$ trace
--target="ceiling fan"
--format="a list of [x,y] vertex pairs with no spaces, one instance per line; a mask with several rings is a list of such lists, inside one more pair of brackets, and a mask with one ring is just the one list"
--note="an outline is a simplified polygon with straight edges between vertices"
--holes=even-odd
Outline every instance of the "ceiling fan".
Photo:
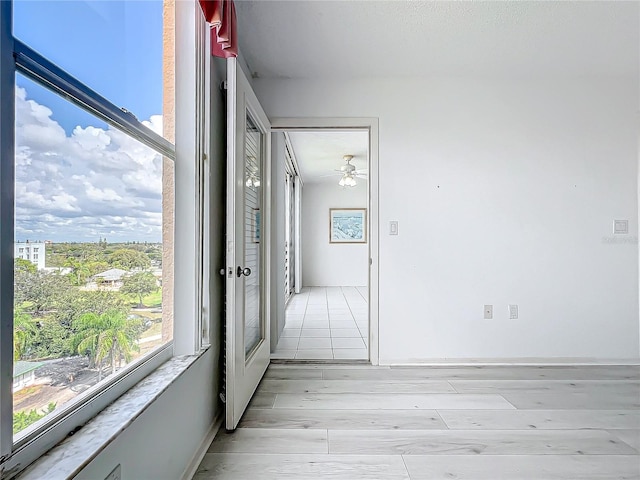
[[355,166],[350,163],[354,156],[352,155],[344,155],[343,158],[345,160],[346,164],[342,166],[339,170],[334,170],[342,175],[339,184],[341,186],[354,186],[357,184],[356,177],[366,177],[366,172],[363,170],[358,170]]

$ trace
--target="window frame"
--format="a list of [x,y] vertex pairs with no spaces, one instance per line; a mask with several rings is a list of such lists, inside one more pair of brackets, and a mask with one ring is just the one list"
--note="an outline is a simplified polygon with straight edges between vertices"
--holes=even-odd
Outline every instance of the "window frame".
[[[14,37],[12,26],[13,0],[2,0],[0,4],[0,140],[0,379],[0,471],[10,477],[21,471],[72,432],[95,416],[107,406],[176,354],[191,355],[201,353],[208,342],[202,334],[206,329],[203,308],[209,304],[208,289],[204,289],[208,264],[204,261],[209,239],[201,233],[207,220],[208,190],[208,162],[204,152],[208,152],[208,101],[209,65],[207,41],[203,49],[201,40],[207,29],[200,10],[195,8],[196,2],[165,1],[164,8],[175,8],[175,34],[173,47],[177,52],[196,47],[197,55],[187,55],[198,68],[186,74],[178,70],[179,58],[174,61],[176,124],[175,145],[149,129],[132,114],[116,106]],[[188,207],[183,199],[193,199],[199,207],[192,214],[193,224],[184,225],[178,214],[175,219],[173,254],[176,263],[174,277],[189,274],[187,283],[195,288],[179,303],[174,299],[173,324],[174,338],[150,354],[137,360],[80,395],[70,405],[50,414],[42,425],[35,424],[14,438],[12,429],[14,261],[15,181],[15,90],[17,73],[24,75],[146,145],[174,163],[176,177],[173,193],[176,213]],[[192,341],[175,343],[185,330],[192,332]],[[189,122],[180,112],[185,110],[196,110]],[[187,244],[194,246],[186,251],[178,249]],[[176,289],[175,296],[185,289]]]

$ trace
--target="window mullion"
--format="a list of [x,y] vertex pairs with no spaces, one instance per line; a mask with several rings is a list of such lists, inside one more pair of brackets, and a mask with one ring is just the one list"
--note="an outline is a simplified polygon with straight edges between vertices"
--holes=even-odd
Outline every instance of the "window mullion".
[[13,403],[12,396],[13,374],[13,300],[14,292],[13,267],[15,166],[14,159],[14,131],[15,101],[14,93],[15,67],[13,60],[12,13],[12,1],[0,1],[0,378],[0,456],[3,460],[11,453],[13,441],[12,424],[12,415]]

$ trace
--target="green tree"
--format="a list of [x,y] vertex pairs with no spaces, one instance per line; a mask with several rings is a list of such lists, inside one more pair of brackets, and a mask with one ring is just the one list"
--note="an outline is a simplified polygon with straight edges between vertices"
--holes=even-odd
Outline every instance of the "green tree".
[[158,290],[158,286],[155,277],[149,272],[139,272],[124,278],[123,281],[123,286],[121,287],[120,292],[126,295],[136,295],[139,300],[138,306],[142,308],[143,306],[143,297]]
[[90,275],[90,271],[86,262],[70,257],[65,262],[65,266],[72,269],[72,283],[77,286],[83,285],[86,281],[86,278]]
[[38,333],[37,325],[31,316],[18,308],[14,308],[13,341],[14,360],[19,360],[24,358],[32,343]]
[[117,310],[110,310],[100,315],[90,313],[84,314],[76,321],[74,326],[78,332],[76,336],[76,351],[80,354],[87,354],[91,364],[98,368],[98,378],[100,382],[103,361],[107,359],[111,365],[112,375],[116,370],[116,360],[120,364],[122,358],[130,362],[132,352],[139,349],[136,343],[140,333],[140,321],[127,318],[126,314]]
[[40,412],[33,410],[26,412],[14,412],[13,417],[13,435],[25,429],[42,418],[54,411],[56,407],[56,403],[50,402],[47,407]]
[[25,272],[29,274],[35,274],[37,270],[36,265],[29,261],[21,258],[15,258],[14,272]]
[[148,256],[143,252],[129,248],[122,248],[114,251],[110,257],[110,263],[115,267],[127,270],[137,269],[146,269],[150,267],[150,261]]
[[66,290],[70,289],[70,285],[66,277],[55,273],[49,273],[39,270],[32,272],[25,270],[16,270],[14,276],[14,281],[15,303],[19,305],[26,302],[29,304],[23,309],[31,311],[35,316],[41,315],[46,311],[54,309],[58,301]]
[[39,317],[37,322],[38,328],[37,336],[31,342],[29,349],[29,357],[43,359],[47,358],[61,358],[67,356],[75,355],[75,349],[72,341],[74,332],[70,325],[61,324],[54,316]]
[[111,265],[105,261],[89,261],[86,265],[89,272],[87,276],[92,276],[105,271],[109,269]]
[[125,298],[119,292],[105,291],[83,291],[73,288],[64,292],[57,306],[54,316],[60,324],[71,327],[74,321],[80,318],[83,314],[90,313],[94,313],[100,315],[110,310],[117,310],[126,314],[130,309]]

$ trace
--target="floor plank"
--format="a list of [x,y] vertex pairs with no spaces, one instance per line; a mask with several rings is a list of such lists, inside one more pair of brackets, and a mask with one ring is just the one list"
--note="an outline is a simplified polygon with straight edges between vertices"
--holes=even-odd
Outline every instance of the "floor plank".
[[479,480],[578,480],[628,480],[640,478],[640,464],[637,459],[631,456],[594,455],[588,456],[575,455],[513,456],[453,455],[455,456],[406,456],[404,459],[412,480],[468,479]]
[[224,433],[216,436],[208,451],[212,453],[266,453],[270,454],[295,453],[328,453],[327,438],[327,430],[298,430],[276,429],[249,429],[239,428],[230,433]]
[[572,430],[585,429],[621,429],[640,428],[640,412],[635,410],[509,410],[437,410],[449,429],[516,430],[541,429],[568,429]]
[[308,380],[313,379],[323,379],[323,370],[320,368],[277,368],[270,367],[265,374],[264,378],[267,379],[289,380],[298,379]]
[[613,392],[608,394],[554,393],[504,393],[501,395],[518,409],[572,409],[576,410],[587,409],[597,410],[601,409],[606,410],[636,410],[640,409],[640,397],[634,393],[621,392],[617,394]]
[[274,408],[301,408],[324,409],[419,409],[512,409],[515,407],[499,395],[431,394],[369,394],[365,395],[357,394],[278,394],[274,404]]
[[343,369],[338,370],[328,369],[324,372],[324,379],[340,379],[344,380],[359,379],[381,379],[391,381],[401,381],[409,379],[414,381],[439,379],[456,380],[474,379],[491,380],[623,380],[640,381],[640,366],[592,366],[578,367],[534,366],[481,366],[459,367],[438,367],[410,367],[372,368],[367,371]]
[[445,431],[391,431],[387,430],[365,431],[331,430],[328,435],[329,443],[329,452],[334,454],[403,455],[437,454],[452,455],[472,455],[477,454],[500,455],[540,455],[549,454],[572,455],[638,455],[638,451],[604,431],[594,430],[569,431],[565,430],[531,431]]
[[500,394],[505,393],[559,393],[564,394],[568,393],[589,394],[616,394],[635,395],[640,399],[640,382],[630,381],[606,381],[602,380],[596,381],[550,380],[453,380],[450,383],[458,393]]
[[277,394],[273,393],[266,392],[262,393],[258,391],[252,398],[247,408],[272,408],[275,402]]
[[624,430],[620,429],[616,430],[609,430],[609,433],[623,441],[637,450],[640,451],[640,429],[636,428],[634,429],[630,429]]
[[379,456],[297,455],[248,455],[207,453],[196,473],[193,480],[246,480],[250,479],[263,480],[317,480],[321,479],[344,480],[410,480],[402,458],[398,456]]
[[268,409],[270,410],[249,409],[242,418],[240,426],[244,428],[276,428],[309,429],[389,429],[393,430],[420,429],[447,429],[447,427],[435,410],[376,410],[374,415],[371,410],[338,410],[282,409]]
[[358,393],[362,394],[373,393],[456,393],[455,389],[446,381],[427,381],[423,383],[403,382],[389,382],[362,380],[345,381],[339,380],[286,380],[264,379],[260,385],[260,391],[265,392],[285,394],[286,393]]

